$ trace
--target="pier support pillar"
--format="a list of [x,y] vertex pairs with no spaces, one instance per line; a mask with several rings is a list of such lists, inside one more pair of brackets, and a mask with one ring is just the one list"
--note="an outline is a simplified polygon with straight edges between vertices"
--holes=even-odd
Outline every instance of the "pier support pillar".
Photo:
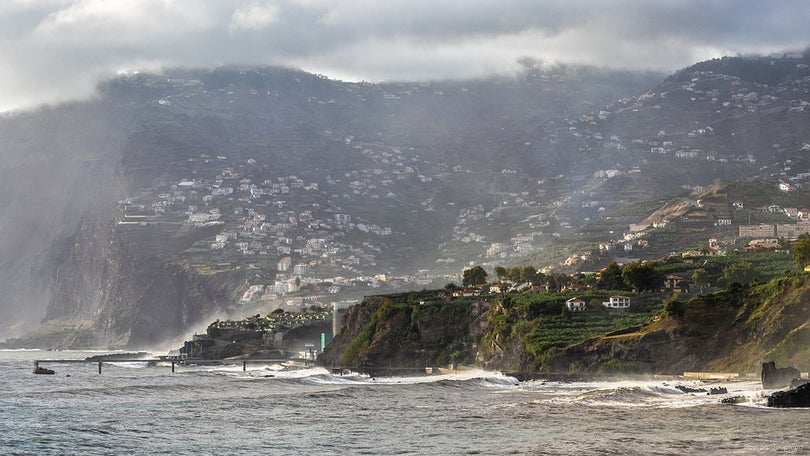
[[172,360],[171,365],[171,369],[172,373],[175,373],[175,362],[176,361]]
[[245,361],[243,361],[243,372],[247,371],[246,370],[246,366],[247,362]]
[[102,363],[100,360],[98,363],[98,373],[101,374],[102,372]]

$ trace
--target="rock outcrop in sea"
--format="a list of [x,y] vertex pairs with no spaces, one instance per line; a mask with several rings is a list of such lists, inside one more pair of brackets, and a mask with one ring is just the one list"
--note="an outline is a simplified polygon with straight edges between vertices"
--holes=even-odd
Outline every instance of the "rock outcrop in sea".
[[796,388],[784,391],[776,391],[767,398],[767,407],[780,407],[784,408],[793,407],[810,407],[810,383],[806,383]]
[[761,378],[763,389],[773,389],[782,388],[790,386],[794,379],[800,378],[800,372],[796,369],[791,367],[777,368],[774,361],[770,361],[762,364],[762,369]]

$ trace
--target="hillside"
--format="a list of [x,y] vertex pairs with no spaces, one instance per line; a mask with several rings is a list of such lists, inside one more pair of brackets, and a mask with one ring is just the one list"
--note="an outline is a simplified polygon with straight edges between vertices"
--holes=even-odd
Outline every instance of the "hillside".
[[800,274],[779,277],[763,284],[746,286],[736,284],[716,293],[669,299],[661,308],[662,296],[634,296],[632,308],[622,311],[606,309],[600,304],[611,293],[584,292],[588,310],[582,313],[561,311],[568,296],[555,294],[484,296],[472,299],[453,299],[439,291],[372,297],[350,309],[341,331],[319,359],[322,365],[363,368],[439,366],[454,362],[501,370],[523,372],[679,375],[686,371],[758,373],[762,362],[774,361],[780,366],[794,366],[804,371],[810,367],[808,320],[810,316],[810,275]]
[[[570,255],[589,253],[636,225],[674,216],[686,225],[652,233],[645,256],[703,244],[719,231],[729,239],[750,214],[733,212],[727,233],[714,228],[723,214],[698,206],[699,193],[717,183],[745,179],[790,184],[799,191],[808,177],[806,125],[810,100],[810,64],[805,57],[737,58],[703,62],[667,77],[564,66],[543,71],[529,62],[517,77],[416,83],[345,83],[293,70],[276,68],[227,68],[124,75],[99,87],[98,99],[0,118],[4,154],[0,228],[5,237],[0,294],[4,337],[23,334],[33,326],[92,328],[94,346],[141,346],[203,326],[211,315],[252,313],[286,305],[301,306],[424,287],[456,280],[463,264],[522,264],[559,268]],[[567,268],[595,268],[618,255],[614,252],[593,262],[572,260]],[[681,205],[665,206],[675,196]]]
[[469,334],[471,324],[488,310],[489,304],[479,300],[462,298],[452,299],[443,292],[423,291],[403,294],[369,297],[363,303],[351,308],[345,317],[343,328],[318,358],[318,364],[350,368],[365,367],[422,368],[432,366],[446,365],[453,362],[472,362],[474,351]]
[[[528,67],[522,77],[462,82],[352,84],[280,68],[224,68],[216,70],[173,70],[161,75],[127,75],[100,86],[98,99],[0,118],[2,190],[3,273],[0,282],[3,335],[23,335],[44,318],[43,332],[54,327],[97,328],[92,346],[144,345],[191,330],[218,312],[242,312],[244,294],[254,287],[263,287],[252,306],[279,307],[287,296],[325,298],[327,289],[346,289],[337,299],[357,297],[376,287],[392,289],[421,286],[458,269],[450,263],[480,251],[481,245],[465,252],[454,249],[467,245],[464,234],[443,252],[441,248],[468,215],[512,197],[502,191],[518,183],[498,180],[506,163],[495,165],[496,152],[560,113],[575,113],[642,89],[654,82],[653,75],[587,72],[564,68],[541,74]],[[399,278],[380,283],[376,275]]]
[[699,371],[753,373],[759,372],[762,362],[774,360],[780,366],[791,365],[805,372],[810,366],[810,354],[807,349],[810,287],[810,276],[802,275],[775,279],[766,284],[693,298],[683,304],[683,314],[659,317],[636,331],[621,334],[599,337],[570,347],[549,357],[546,368],[555,371],[565,371],[574,363],[585,371],[636,372],[679,374],[685,371]]

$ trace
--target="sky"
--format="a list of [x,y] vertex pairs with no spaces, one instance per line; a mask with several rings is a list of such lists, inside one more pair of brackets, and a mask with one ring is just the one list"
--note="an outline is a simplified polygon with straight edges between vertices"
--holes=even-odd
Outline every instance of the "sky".
[[483,77],[514,72],[521,58],[528,57],[547,63],[578,63],[626,69],[672,71],[709,58],[742,54],[765,54],[806,49],[810,43],[810,0],[325,0],[0,0],[0,112],[89,97],[99,82],[122,72],[153,71],[170,67],[214,67],[228,64],[289,66],[339,79],[352,81],[417,80]]

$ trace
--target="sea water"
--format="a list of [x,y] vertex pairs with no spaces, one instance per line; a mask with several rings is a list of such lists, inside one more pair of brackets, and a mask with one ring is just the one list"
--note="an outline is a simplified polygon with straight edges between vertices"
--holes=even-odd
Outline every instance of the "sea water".
[[[308,455],[313,454],[451,455],[632,454],[810,454],[810,439],[807,435],[808,409],[769,409],[764,406],[765,396],[758,382],[733,382],[709,385],[680,381],[638,381],[571,383],[541,381],[521,382],[495,372],[469,370],[447,375],[373,378],[361,375],[334,375],[322,368],[290,369],[280,365],[214,366],[178,366],[173,374],[170,365],[105,363],[100,375],[96,363],[44,365],[55,370],[55,375],[33,375],[33,359],[50,358],[80,359],[98,353],[70,352],[0,351],[0,454],[218,454]],[[726,386],[729,394],[683,393],[675,387],[680,385],[692,387]],[[740,395],[742,404],[720,404],[721,398]]]

